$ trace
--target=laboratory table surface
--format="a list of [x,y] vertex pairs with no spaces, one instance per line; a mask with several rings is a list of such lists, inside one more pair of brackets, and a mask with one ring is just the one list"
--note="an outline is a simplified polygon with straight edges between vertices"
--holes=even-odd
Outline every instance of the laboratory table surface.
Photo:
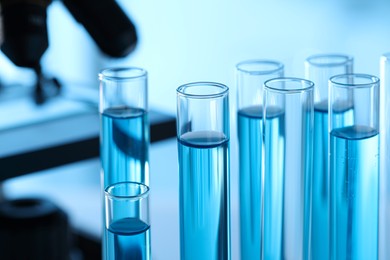
[[[42,197],[49,198],[67,212],[72,226],[76,233],[86,235],[95,241],[100,242],[102,227],[102,212],[100,174],[100,161],[98,157],[81,161],[23,176],[10,179],[3,183],[4,191],[8,198],[31,197]],[[176,138],[171,138],[152,143],[150,149],[150,184],[151,242],[153,259],[168,259],[172,260],[180,259],[179,220],[179,200],[177,150]],[[238,208],[238,187],[236,142],[231,142],[230,148],[231,152],[231,176],[230,180],[231,188],[231,237],[232,259],[239,259],[239,231]]]

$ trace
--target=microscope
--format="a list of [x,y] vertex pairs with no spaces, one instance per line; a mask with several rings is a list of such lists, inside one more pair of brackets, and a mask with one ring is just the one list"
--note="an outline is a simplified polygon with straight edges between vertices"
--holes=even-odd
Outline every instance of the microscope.
[[[72,245],[70,226],[67,214],[61,209],[48,199],[36,198],[24,198],[13,200],[4,199],[0,197],[0,259],[70,259]],[[37,78],[34,89],[34,96],[36,104],[42,104],[48,98],[53,95],[53,88],[59,93],[62,85],[54,78],[48,79],[43,75],[40,63],[41,58],[49,46],[47,30],[47,7],[51,4],[51,0],[0,0],[1,20],[3,33],[2,38],[1,50],[16,66],[34,69]],[[129,18],[114,0],[62,0],[64,5],[75,19],[84,26],[86,30],[103,53],[112,57],[125,57],[135,48],[137,41],[137,35],[135,26]]]
[[[61,85],[55,78],[51,79],[46,79],[42,73],[40,62],[41,57],[49,46],[47,30],[47,8],[51,3],[52,0],[0,0],[3,34],[3,41],[1,47],[1,51],[17,66],[30,68],[34,70],[37,77],[37,81],[35,85],[35,99],[37,103],[42,103],[45,99],[46,86],[54,87],[59,93]],[[118,58],[127,56],[135,47],[137,42],[137,35],[135,26],[130,19],[116,2],[115,0],[62,0],[64,5],[75,19],[84,26],[86,30],[103,53],[109,56]]]

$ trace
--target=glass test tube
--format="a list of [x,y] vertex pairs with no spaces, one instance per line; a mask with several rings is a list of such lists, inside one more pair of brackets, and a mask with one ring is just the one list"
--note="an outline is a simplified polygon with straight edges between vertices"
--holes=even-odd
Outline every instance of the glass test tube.
[[277,78],[269,80],[264,83],[264,137],[263,141],[264,153],[264,213],[262,230],[263,234],[262,241],[263,252],[262,259],[308,259],[309,245],[310,213],[310,195],[312,164],[313,124],[313,91],[314,83],[307,80],[295,78]]
[[379,79],[374,76],[363,74],[345,74],[331,77],[329,81],[330,93],[329,113],[330,169],[330,259],[378,259],[378,217],[379,176]]
[[198,259],[219,260],[231,258],[230,247],[230,222],[229,153],[229,110],[228,87],[219,83],[205,82],[197,82],[180,86],[177,90],[177,130],[179,161],[180,209],[180,259],[185,260]]
[[311,230],[311,255],[312,259],[324,259],[329,260],[329,185],[328,162],[329,153],[328,147],[328,81],[331,76],[342,74],[350,74],[353,70],[353,58],[347,55],[335,54],[321,54],[308,57],[305,62],[305,78],[314,82],[314,127],[313,160],[312,195],[311,203],[312,205]]
[[[126,68],[111,68],[102,70],[99,75],[100,83],[100,101],[99,110],[101,118],[100,135],[100,154],[102,169],[101,173],[102,191],[104,191],[108,186],[119,182],[128,181],[132,181],[149,185],[149,166],[148,162],[149,128],[147,106],[147,73],[144,69],[133,67]],[[106,233],[103,231],[102,241],[104,245]],[[103,258],[105,257],[104,246],[103,244]],[[105,207],[103,199],[103,212]]]
[[261,224],[262,196],[263,184],[261,172],[262,172],[262,154],[263,102],[263,85],[266,80],[283,76],[283,64],[279,62],[270,60],[249,60],[238,63],[236,67],[237,103],[237,118],[239,153],[239,188],[240,210],[240,237],[241,259],[260,259],[261,255]]
[[104,175],[104,188],[117,182],[126,181],[133,181],[143,183],[149,186],[148,158],[149,132],[147,106],[147,73],[144,69],[131,67],[129,68],[116,68],[103,70],[99,75],[101,81],[100,90],[100,97],[101,129],[102,133],[101,138],[101,157]]
[[144,184],[133,182],[120,182],[113,185],[108,186],[105,191],[105,228],[107,235],[106,237],[105,250],[108,260],[125,260],[129,259],[140,260],[147,260],[151,259],[149,208],[149,188]]
[[381,56],[380,61],[380,78],[381,82],[380,91],[380,200],[380,217],[379,226],[381,227],[379,230],[379,259],[386,259],[390,258],[390,248],[388,245],[388,241],[390,241],[390,221],[389,223],[390,215],[390,120],[388,119],[390,112],[390,53],[386,53]]

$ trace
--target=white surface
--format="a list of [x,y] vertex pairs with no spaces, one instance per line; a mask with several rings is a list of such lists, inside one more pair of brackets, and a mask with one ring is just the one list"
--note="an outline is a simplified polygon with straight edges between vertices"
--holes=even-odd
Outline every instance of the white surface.
[[[4,188],[7,195],[11,198],[30,196],[48,197],[62,208],[68,212],[73,226],[96,236],[100,236],[102,224],[100,182],[100,162],[98,158],[77,163],[7,181]],[[152,144],[150,149],[151,199],[150,211],[151,215],[151,237],[153,260],[171,260],[180,259],[179,254],[179,211],[178,204],[179,198],[178,187],[177,146],[175,137],[167,140]],[[237,163],[233,150],[235,145],[231,143],[231,211],[232,251],[233,259],[239,259],[238,220],[238,188],[237,175],[233,169]]]
[[53,98],[42,105],[36,105],[31,95],[25,97],[15,98],[7,100],[1,100],[0,105],[0,131],[7,130],[18,127],[22,127],[27,125],[36,124],[60,118],[69,117],[82,114],[91,114],[92,109],[89,105],[84,103],[62,98]]

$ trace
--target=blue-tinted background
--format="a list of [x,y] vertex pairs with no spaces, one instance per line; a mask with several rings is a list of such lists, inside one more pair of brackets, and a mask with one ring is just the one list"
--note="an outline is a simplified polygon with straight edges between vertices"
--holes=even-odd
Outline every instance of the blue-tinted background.
[[[50,46],[42,59],[45,73],[55,75],[64,81],[97,85],[97,73],[102,67],[122,65],[133,65],[143,67],[149,71],[150,103],[175,112],[175,88],[182,83],[200,80],[211,80],[225,83],[235,91],[233,68],[238,61],[251,58],[267,58],[278,59],[286,64],[286,75],[303,76],[303,61],[308,55],[326,52],[338,52],[350,54],[355,57],[355,71],[379,75],[379,55],[390,50],[390,2],[383,0],[278,0],[271,1],[257,0],[208,0],[188,1],[170,0],[164,1],[142,0],[120,0],[119,2],[137,25],[140,38],[139,45],[131,55],[123,59],[115,60],[102,56],[94,43],[81,25],[77,24],[74,19],[62,5],[61,1],[54,1],[48,9],[49,39]],[[1,54],[0,59],[0,79],[7,82],[11,80],[24,81],[29,77],[18,77],[19,73],[10,73],[13,68]]]
[[[149,105],[176,114],[176,88],[183,83],[202,80],[222,82],[231,88],[231,110],[235,111],[236,91],[234,80],[234,67],[237,62],[246,59],[260,58],[277,59],[285,64],[285,75],[303,77],[304,73],[303,60],[310,55],[318,53],[345,53],[355,57],[355,72],[367,73],[379,76],[379,56],[390,51],[390,2],[385,0],[205,0],[190,1],[170,0],[163,1],[149,0],[120,0],[119,3],[131,17],[137,26],[139,35],[139,44],[132,54],[122,59],[113,59],[102,55],[83,27],[77,23],[59,1],[53,1],[48,10],[49,47],[42,59],[43,70],[46,75],[58,77],[61,81],[72,86],[86,86],[98,89],[97,73],[103,68],[114,66],[138,66],[147,69],[149,73]],[[35,77],[31,71],[14,67],[1,52],[0,55],[0,83],[29,85]],[[234,111],[231,116],[232,196],[233,209],[237,202],[237,170],[236,119]],[[233,217],[232,232],[237,232],[238,220]],[[233,244],[233,256],[237,256],[238,252]],[[0,116],[0,123],[9,119]],[[177,164],[173,159],[169,164]],[[24,107],[23,113],[30,110]],[[158,207],[157,203],[151,207]]]

